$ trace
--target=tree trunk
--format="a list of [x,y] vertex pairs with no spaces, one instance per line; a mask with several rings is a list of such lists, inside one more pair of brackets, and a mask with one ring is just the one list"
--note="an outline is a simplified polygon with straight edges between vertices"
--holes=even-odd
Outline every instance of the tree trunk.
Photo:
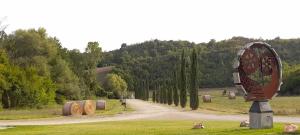
[[5,89],[4,92],[2,96],[2,100],[3,108],[10,108],[11,107],[11,103],[9,95],[7,91]]

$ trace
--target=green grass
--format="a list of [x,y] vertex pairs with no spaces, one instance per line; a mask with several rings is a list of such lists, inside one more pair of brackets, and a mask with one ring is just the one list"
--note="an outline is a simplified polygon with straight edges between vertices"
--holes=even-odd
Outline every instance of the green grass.
[[62,113],[62,105],[52,105],[41,109],[24,108],[14,109],[4,109],[0,111],[0,120],[7,120],[24,119],[30,119],[43,118],[60,117]]
[[[222,89],[225,89],[223,88],[221,89],[203,89],[199,91],[199,95],[203,95],[207,94],[212,96],[212,102],[210,103],[203,103],[202,96],[199,96],[199,108],[197,111],[210,113],[225,114],[247,114],[249,110],[252,103],[253,102],[245,102],[244,98],[240,96],[238,96],[233,100],[229,100],[227,96],[222,96]],[[293,97],[275,97],[274,99],[270,100],[270,103],[275,115],[292,116],[300,116],[300,96],[295,96]],[[189,101],[187,101],[187,106],[184,110],[190,110],[189,105]],[[228,91],[231,88],[227,88]]]
[[0,130],[0,135],[18,135],[22,134],[31,135],[202,135],[200,134],[207,135],[278,135],[283,134],[283,128],[284,124],[280,123],[276,123],[273,129],[263,129],[257,130],[239,127],[239,122],[212,121],[204,121],[205,129],[192,129],[193,125],[195,121],[124,121],[120,122],[104,122],[100,123],[78,124],[65,125],[45,126],[19,126],[15,128],[3,130]]
[[[48,106],[42,109],[4,109],[0,111],[0,120],[6,120],[25,119],[30,119],[45,118],[62,117],[62,105],[51,105],[53,106]],[[106,100],[106,110],[98,110],[96,111],[96,115],[106,116],[109,115],[113,115],[122,113],[130,111],[132,111],[132,109],[130,108],[124,109],[124,108],[120,103],[118,100]]]
[[[248,113],[250,107],[252,103],[253,102],[245,102],[244,98],[240,96],[237,96],[235,100],[229,100],[227,96],[222,96],[222,91],[214,90],[212,91],[206,91],[200,92],[201,95],[208,94],[212,95],[213,96],[212,101],[212,103],[203,103],[202,98],[203,97],[199,97],[200,101],[199,109],[200,108],[201,109],[226,113],[241,113],[243,114]],[[300,115],[300,97],[275,97],[274,99],[270,100],[270,103],[275,115],[293,115],[295,116]]]
[[106,100],[106,109],[104,110],[96,110],[96,115],[106,116],[110,116],[112,115],[125,113],[133,111],[133,109],[128,106],[126,107],[128,108],[124,108],[124,106],[122,106],[119,100]]

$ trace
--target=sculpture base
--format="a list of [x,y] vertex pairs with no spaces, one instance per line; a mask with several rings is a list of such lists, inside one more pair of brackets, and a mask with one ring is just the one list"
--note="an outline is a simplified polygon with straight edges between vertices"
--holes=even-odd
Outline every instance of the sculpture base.
[[249,119],[250,125],[248,126],[252,129],[260,129],[273,128],[273,112],[269,103],[267,102],[269,101],[254,101],[250,109],[249,114]]

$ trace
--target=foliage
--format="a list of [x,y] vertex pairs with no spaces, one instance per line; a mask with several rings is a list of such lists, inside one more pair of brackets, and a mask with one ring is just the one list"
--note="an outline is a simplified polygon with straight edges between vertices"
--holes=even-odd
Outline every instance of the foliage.
[[186,88],[187,90],[186,82],[187,84],[186,77],[186,61],[185,52],[183,49],[181,56],[181,61],[180,76],[181,87],[180,92],[180,104],[183,109],[186,105],[187,99],[187,95]]
[[156,103],[160,103],[160,90],[158,85],[155,91],[155,98],[156,100],[155,99]]
[[167,86],[168,84],[167,89],[167,101],[168,105],[172,105],[173,103],[173,95],[172,86],[170,82],[168,80],[168,82]]
[[156,93],[153,89],[152,94],[152,102],[156,102]]
[[8,65],[4,65],[0,65],[1,87],[2,103],[4,108],[18,107],[22,107],[26,106],[33,107],[39,106],[46,105],[54,101],[55,94],[55,90],[56,88],[50,78],[45,77],[38,75],[37,70],[33,67],[25,68],[25,71],[20,68],[16,66]]
[[178,106],[179,102],[178,86],[178,78],[177,71],[174,71],[174,75],[173,80],[174,78],[173,83],[173,87],[174,85],[173,90],[173,95],[174,105],[177,106]]
[[163,104],[167,104],[168,102],[168,87],[166,83],[165,82],[162,90],[163,91],[162,95],[163,93]]
[[[156,40],[152,40],[130,45],[126,45],[124,44],[122,48],[109,52],[105,52],[102,60],[99,65],[104,66],[109,65],[113,65],[120,68],[130,76],[131,76],[131,82],[127,85],[135,84],[140,80],[147,78],[151,81],[149,86],[152,91],[159,80],[164,80],[169,79],[176,67],[173,65],[179,64],[180,59],[180,55],[183,49],[187,50],[185,55],[190,56],[192,48],[196,49],[198,53],[198,62],[202,64],[197,66],[197,70],[198,78],[197,82],[202,88],[213,87],[232,87],[234,83],[233,84],[232,74],[233,70],[232,65],[238,51],[240,49],[247,43],[255,41],[261,41],[269,43],[277,52],[283,61],[292,66],[300,64],[300,43],[300,39],[284,39],[276,38],[271,40],[255,39],[240,37],[233,37],[229,39],[219,41],[212,40],[207,43],[200,43],[196,44],[192,42],[184,41],[175,41],[171,40],[167,41]],[[187,83],[190,84],[189,68],[187,68]],[[189,58],[187,58],[187,64],[190,65]],[[187,90],[191,86],[187,85]],[[285,83],[290,80],[285,80],[284,85]],[[179,89],[181,87],[179,82]],[[133,88],[129,90],[136,89]]]
[[190,78],[191,76],[190,85],[190,106],[192,110],[194,110],[198,109],[199,104],[198,93],[198,87],[197,82],[198,78],[197,69],[198,63],[196,50],[194,49],[193,48],[192,59],[191,69],[191,73]]
[[97,65],[101,59],[101,49],[97,42],[89,42],[87,47],[86,52],[82,53],[76,50],[68,50],[62,47],[61,44],[57,38],[48,36],[44,28],[38,28],[40,29],[17,30],[11,34],[7,35],[2,30],[0,40],[1,59],[0,70],[1,74],[0,85],[0,94],[3,106],[7,108],[16,107],[38,107],[52,103],[54,100],[58,103],[62,103],[66,100],[71,100],[84,98],[88,98],[88,96],[94,96],[101,88],[96,80],[95,70]]
[[56,95],[56,99],[57,103],[63,103],[64,98],[73,100],[78,99],[82,96],[80,94],[79,80],[78,78],[68,66],[68,64],[63,59],[59,58],[54,60],[50,63],[53,65],[51,69],[51,76],[52,80],[56,83],[57,88]]
[[286,63],[283,64],[284,69],[283,74],[283,84],[281,88],[280,94],[283,95],[300,95],[300,64],[292,66]]
[[115,74],[108,74],[107,76],[107,80],[105,85],[105,89],[114,93],[115,93],[115,95],[119,98],[123,98],[121,97],[125,96],[127,89],[127,83],[119,76]]

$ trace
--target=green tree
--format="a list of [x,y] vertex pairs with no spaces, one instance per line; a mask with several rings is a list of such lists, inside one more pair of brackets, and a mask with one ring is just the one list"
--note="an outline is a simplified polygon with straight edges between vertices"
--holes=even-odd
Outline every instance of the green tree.
[[190,78],[191,76],[190,84],[191,82],[190,87],[190,106],[192,110],[194,110],[198,109],[199,104],[198,93],[198,87],[197,82],[198,78],[197,67],[198,62],[196,49],[193,49],[192,56],[191,73]]
[[174,71],[174,75],[173,86],[173,98],[175,106],[178,106],[179,102],[178,86],[177,72],[178,71]]
[[123,98],[127,91],[127,83],[119,76],[115,74],[108,74],[107,76],[107,80],[105,85],[106,90],[116,93],[114,94],[119,98]]
[[[85,98],[89,98],[97,93],[97,91],[101,90],[101,86],[100,88],[98,81],[97,83],[97,76],[96,72],[97,64],[100,62],[101,58],[101,54],[102,50],[98,42],[89,42],[85,50],[85,68],[86,68],[84,72],[83,73],[83,77],[85,84],[87,87],[87,88],[84,92]],[[127,90],[127,85],[126,88]]]
[[156,101],[156,93],[154,89],[152,92],[152,102],[155,103]]
[[164,82],[163,91],[163,103],[166,104],[167,104],[168,100],[168,94],[167,96],[168,92],[167,84],[168,83]]
[[149,99],[149,82],[150,81],[146,80],[145,91],[145,100],[148,101]]
[[181,81],[180,79],[181,84],[180,87],[181,85],[180,94],[180,104],[182,108],[185,108],[187,100],[187,96],[186,87],[187,89],[186,82],[186,68],[185,70],[186,66],[185,53],[185,52],[183,49],[181,56],[181,77],[180,75]]
[[66,99],[77,100],[81,98],[81,92],[79,83],[79,79],[73,72],[69,67],[66,61],[62,60],[61,58],[57,58],[51,62],[51,65],[53,65],[51,69],[51,77],[52,79],[55,83],[57,88],[56,93],[56,97],[55,99],[57,103],[64,103],[65,98]]
[[164,90],[163,86],[161,87],[160,88],[160,103],[163,104],[164,102]]
[[168,83],[167,90],[167,101],[168,105],[172,105],[173,101],[173,94],[172,87],[170,83]]
[[161,85],[157,84],[156,95],[156,102],[159,103],[160,103],[161,99],[160,101],[161,98],[161,95],[160,86]]

